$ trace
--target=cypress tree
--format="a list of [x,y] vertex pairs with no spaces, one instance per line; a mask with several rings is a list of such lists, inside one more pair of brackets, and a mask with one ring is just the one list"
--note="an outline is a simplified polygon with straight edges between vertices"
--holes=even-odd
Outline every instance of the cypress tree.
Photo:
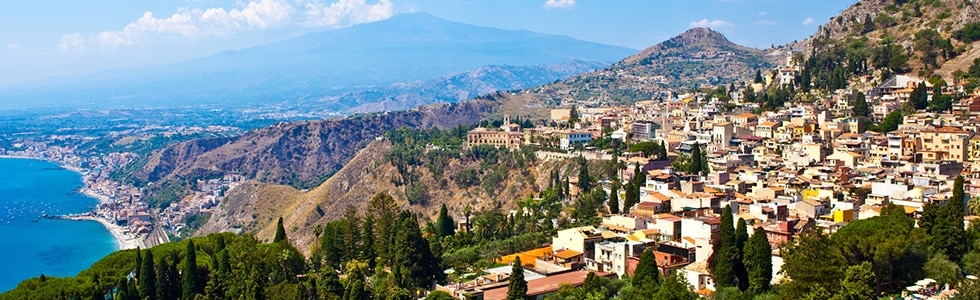
[[508,290],[506,300],[526,300],[528,288],[526,280],[524,278],[524,270],[519,257],[518,255],[512,264],[512,271],[509,280]]
[[455,221],[448,215],[448,211],[447,207],[445,203],[443,203],[440,209],[436,224],[436,228],[438,232],[439,237],[443,237],[450,236],[455,234]]
[[133,271],[134,273],[137,277],[138,278],[142,269],[142,260],[143,260],[140,247],[137,247],[135,255],[135,268]]
[[284,227],[283,222],[283,218],[279,217],[277,222],[275,235],[274,238],[273,242],[278,243],[285,241],[287,241],[286,233]]
[[655,257],[652,249],[646,249],[640,257],[639,261],[632,278],[632,283],[633,287],[643,292],[640,293],[653,293],[659,284],[660,278],[660,272],[657,266]]
[[748,292],[754,295],[764,293],[770,289],[770,283],[772,279],[772,249],[767,239],[765,230],[760,227],[756,229],[751,237],[745,245],[744,251],[743,262],[748,275]]
[[578,182],[577,186],[579,189],[579,193],[585,193],[591,190],[592,179],[589,173],[588,169],[587,160],[583,157],[580,156],[578,160],[579,160],[579,169]]
[[176,299],[177,295],[173,293],[174,291],[173,287],[175,283],[171,282],[178,279],[170,277],[173,275],[170,271],[170,266],[166,257],[162,257],[156,267],[156,277],[157,295],[157,299]]
[[182,268],[181,281],[182,279],[182,300],[193,300],[200,289],[197,279],[196,249],[192,239],[187,241],[186,252]]
[[710,174],[710,167],[708,163],[707,155],[707,151],[701,151],[700,156],[701,154],[700,164],[699,168],[702,176],[706,176]]
[[141,298],[146,299],[155,300],[157,295],[156,286],[156,276],[152,251],[148,250],[142,260],[141,268],[138,279],[139,281],[139,293]]
[[688,173],[696,175],[700,173],[702,166],[702,157],[700,144],[696,141],[692,149],[692,153],[690,159],[691,159],[687,170]]
[[660,148],[659,149],[658,158],[657,160],[663,161],[668,159],[668,155],[667,148],[665,142],[666,141],[661,140]]
[[736,246],[736,241],[734,223],[732,210],[730,205],[726,205],[722,213],[718,236],[713,242],[714,252],[708,261],[709,267],[712,271],[717,287],[726,287],[735,286],[736,277],[734,261],[740,260],[738,248]]
[[744,219],[740,218],[737,223],[735,231],[735,235],[734,247],[737,251],[737,256],[744,259],[732,261],[732,269],[735,276],[737,285],[740,290],[744,291],[749,288],[750,280],[744,263],[745,251],[743,250],[749,238],[745,221]]
[[611,187],[611,192],[608,200],[609,212],[613,214],[620,214],[619,195],[619,184],[618,180],[614,180]]

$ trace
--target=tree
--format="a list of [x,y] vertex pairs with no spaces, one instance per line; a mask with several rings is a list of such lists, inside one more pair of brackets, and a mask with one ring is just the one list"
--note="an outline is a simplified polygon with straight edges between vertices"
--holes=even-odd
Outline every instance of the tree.
[[971,215],[980,215],[980,195],[973,197],[969,199],[967,204],[968,210],[969,211]]
[[394,255],[392,271],[399,286],[410,290],[419,287],[425,287],[435,276],[438,271],[439,262],[432,252],[428,241],[422,237],[416,216],[404,210],[398,217],[398,227],[394,244],[397,251]]
[[944,284],[957,285],[962,279],[962,270],[957,264],[949,260],[945,254],[941,253],[937,253],[932,258],[927,261],[923,267],[923,270],[928,277],[936,280],[940,285]]
[[[166,257],[162,257],[159,263],[156,264],[156,277],[157,299],[176,299],[180,294],[179,276],[176,271],[171,271],[172,268],[168,262]],[[170,260],[176,265],[177,261]]]
[[684,279],[683,279],[676,273],[664,279],[662,284],[657,289],[650,299],[667,300],[694,300],[699,299],[698,294],[694,293]]
[[276,231],[274,237],[273,242],[277,243],[284,242],[288,242],[286,235],[286,234],[283,223],[283,218],[279,216],[277,223]]
[[757,70],[754,77],[754,83],[763,83],[763,78],[761,75],[761,71],[759,70]]
[[867,103],[865,94],[859,91],[854,102],[852,111],[855,117],[870,117],[870,111],[868,103]]
[[903,122],[903,114],[901,110],[895,110],[887,115],[874,129],[874,131],[885,133],[897,130],[898,126]]
[[926,109],[929,103],[928,98],[927,88],[925,82],[921,82],[916,86],[910,94],[909,102],[915,110],[919,110]]
[[447,207],[445,203],[443,203],[440,209],[439,214],[437,218],[436,227],[438,231],[438,235],[441,237],[451,236],[451,235],[455,234],[455,221],[448,215],[448,211]]
[[928,111],[935,112],[944,112],[952,110],[952,105],[953,97],[950,95],[944,95],[942,91],[943,89],[943,82],[939,82],[935,84],[934,83],[932,100],[928,103]]
[[[846,260],[829,236],[819,230],[813,230],[800,236],[796,243],[788,243],[781,251],[784,262],[782,271],[790,281],[782,285],[779,292],[788,299],[803,299],[808,295],[821,290],[826,293],[831,290],[836,291],[840,281],[844,276],[844,268],[847,264]],[[813,299],[827,299],[830,295],[826,297]]]
[[861,32],[862,34],[870,32],[874,30],[875,29],[875,25],[873,20],[870,14],[866,14],[865,19],[863,23],[863,27]]
[[652,293],[656,290],[660,283],[660,272],[657,266],[655,257],[652,249],[646,249],[641,255],[639,261],[632,278],[632,284],[634,288],[643,291],[640,293]]
[[743,261],[748,277],[748,292],[755,295],[763,293],[769,290],[772,277],[772,249],[767,239],[765,230],[759,227],[749,239],[744,248]]
[[377,227],[375,231],[375,241],[377,252],[377,264],[383,266],[390,266],[394,251],[398,251],[392,245],[393,234],[396,220],[397,206],[393,198],[387,193],[382,192],[374,195],[371,199],[368,208],[368,213],[376,218],[377,222]]
[[620,184],[619,184],[618,180],[614,180],[611,185],[611,191],[609,196],[608,205],[610,214],[620,214],[619,193],[619,188]]
[[750,279],[746,263],[745,250],[746,244],[749,240],[746,223],[743,218],[740,217],[735,228],[735,235],[734,246],[738,253],[738,257],[743,259],[732,262],[734,275],[735,275],[737,285],[740,290],[745,291],[750,288]]
[[579,193],[584,193],[591,190],[592,184],[592,179],[589,174],[587,160],[583,157],[580,156],[578,159],[579,165],[579,170],[577,187],[579,188]]
[[139,289],[140,298],[155,300],[157,295],[154,262],[152,251],[147,250],[144,257],[142,258],[141,269],[138,277]]
[[668,160],[668,156],[667,147],[665,143],[665,141],[661,140],[661,144],[660,144],[658,156],[657,160],[661,161]]
[[366,215],[363,222],[362,229],[362,241],[360,251],[360,259],[367,262],[369,268],[373,270],[376,266],[376,260],[377,254],[374,241],[374,218]]
[[922,267],[928,257],[928,237],[921,228],[915,228],[915,220],[905,216],[878,216],[873,218],[854,221],[838,230],[832,238],[849,264],[854,265],[869,261],[877,279],[876,291],[891,292],[896,292],[920,278]]
[[453,296],[443,291],[434,291],[425,297],[425,300],[454,300],[455,298],[451,297]]
[[659,155],[660,150],[658,145],[654,142],[650,141],[643,142],[637,143],[630,145],[629,150],[632,152],[642,152],[645,157],[650,157],[654,155]]
[[717,286],[722,287],[736,286],[737,271],[735,262],[741,260],[737,246],[732,209],[730,205],[726,205],[722,212],[718,235],[712,244],[714,252],[708,261],[709,267],[712,271]]
[[868,262],[864,262],[860,264],[848,267],[845,272],[845,277],[840,283],[840,291],[829,299],[834,300],[851,300],[878,299],[875,288],[876,284],[876,279],[875,275],[872,271],[872,264]]
[[964,221],[963,212],[966,199],[963,188],[963,180],[962,176],[957,176],[954,182],[952,197],[945,205],[927,204],[923,210],[923,215],[920,221],[920,227],[928,233],[932,238],[932,242],[933,248],[942,252],[951,260],[955,262],[960,260],[967,249],[968,245],[968,241],[964,227]]
[[691,174],[697,174],[701,173],[702,169],[702,161],[703,157],[701,153],[702,151],[700,144],[697,142],[695,142],[692,149],[691,160],[687,170],[686,171]]
[[182,300],[193,300],[200,289],[198,282],[196,258],[196,249],[193,240],[188,240],[186,248],[186,253],[184,259],[181,278],[182,282]]
[[518,255],[512,263],[511,275],[509,280],[508,290],[506,300],[521,300],[526,299],[528,288],[526,280],[524,278],[524,270],[519,257]]

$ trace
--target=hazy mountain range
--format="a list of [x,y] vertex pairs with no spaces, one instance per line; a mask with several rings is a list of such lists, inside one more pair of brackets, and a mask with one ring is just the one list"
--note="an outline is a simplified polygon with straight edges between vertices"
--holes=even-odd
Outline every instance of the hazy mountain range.
[[[13,87],[0,88],[0,97],[7,99],[4,107],[47,106],[105,107],[134,106],[172,106],[205,105],[242,106],[285,103],[315,106],[325,102],[330,109],[343,110],[372,102],[411,97],[415,102],[394,107],[403,108],[424,102],[459,100],[492,90],[521,88],[538,85],[601,67],[632,54],[636,50],[577,40],[569,37],[543,34],[520,30],[506,30],[475,26],[441,19],[425,13],[400,14],[387,20],[342,29],[310,34],[268,45],[223,53],[170,65],[107,71],[85,76],[47,80]],[[446,81],[461,73],[466,74],[463,81],[456,80],[451,96],[437,93],[425,95],[405,94],[406,87],[430,85]],[[356,102],[348,105],[346,99]]]

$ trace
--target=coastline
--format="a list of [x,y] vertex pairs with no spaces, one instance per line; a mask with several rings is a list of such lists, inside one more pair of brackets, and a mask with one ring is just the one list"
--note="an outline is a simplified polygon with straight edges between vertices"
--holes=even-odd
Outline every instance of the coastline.
[[66,217],[66,219],[76,221],[94,221],[103,225],[115,238],[118,244],[118,250],[134,249],[141,246],[141,242],[137,238],[127,235],[122,227],[110,222],[104,218],[88,215],[73,215]]
[[[118,246],[118,250],[134,249],[138,247],[146,248],[141,240],[131,235],[126,234],[124,228],[103,217],[97,216],[97,211],[89,211],[84,214],[67,216],[65,219],[83,221],[94,221],[100,223],[115,239]],[[86,183],[85,177],[87,170],[65,165],[63,163],[50,159],[24,156],[0,155],[0,159],[22,159],[43,161],[53,163],[65,170],[73,172],[82,177],[82,187],[77,191],[85,196],[96,200],[99,205],[107,204],[113,201],[109,196],[97,192],[89,187]]]

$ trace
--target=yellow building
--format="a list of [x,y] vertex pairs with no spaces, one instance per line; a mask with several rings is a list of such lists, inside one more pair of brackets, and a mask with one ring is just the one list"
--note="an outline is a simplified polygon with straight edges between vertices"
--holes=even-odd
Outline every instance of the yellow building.
[[853,220],[854,218],[854,213],[852,209],[846,209],[842,210],[837,210],[833,211],[833,221],[837,223],[849,222]]
[[962,162],[966,161],[968,157],[968,142],[974,135],[960,128],[947,126],[934,129],[927,129],[921,130],[921,140],[923,160],[929,161],[952,160]]

